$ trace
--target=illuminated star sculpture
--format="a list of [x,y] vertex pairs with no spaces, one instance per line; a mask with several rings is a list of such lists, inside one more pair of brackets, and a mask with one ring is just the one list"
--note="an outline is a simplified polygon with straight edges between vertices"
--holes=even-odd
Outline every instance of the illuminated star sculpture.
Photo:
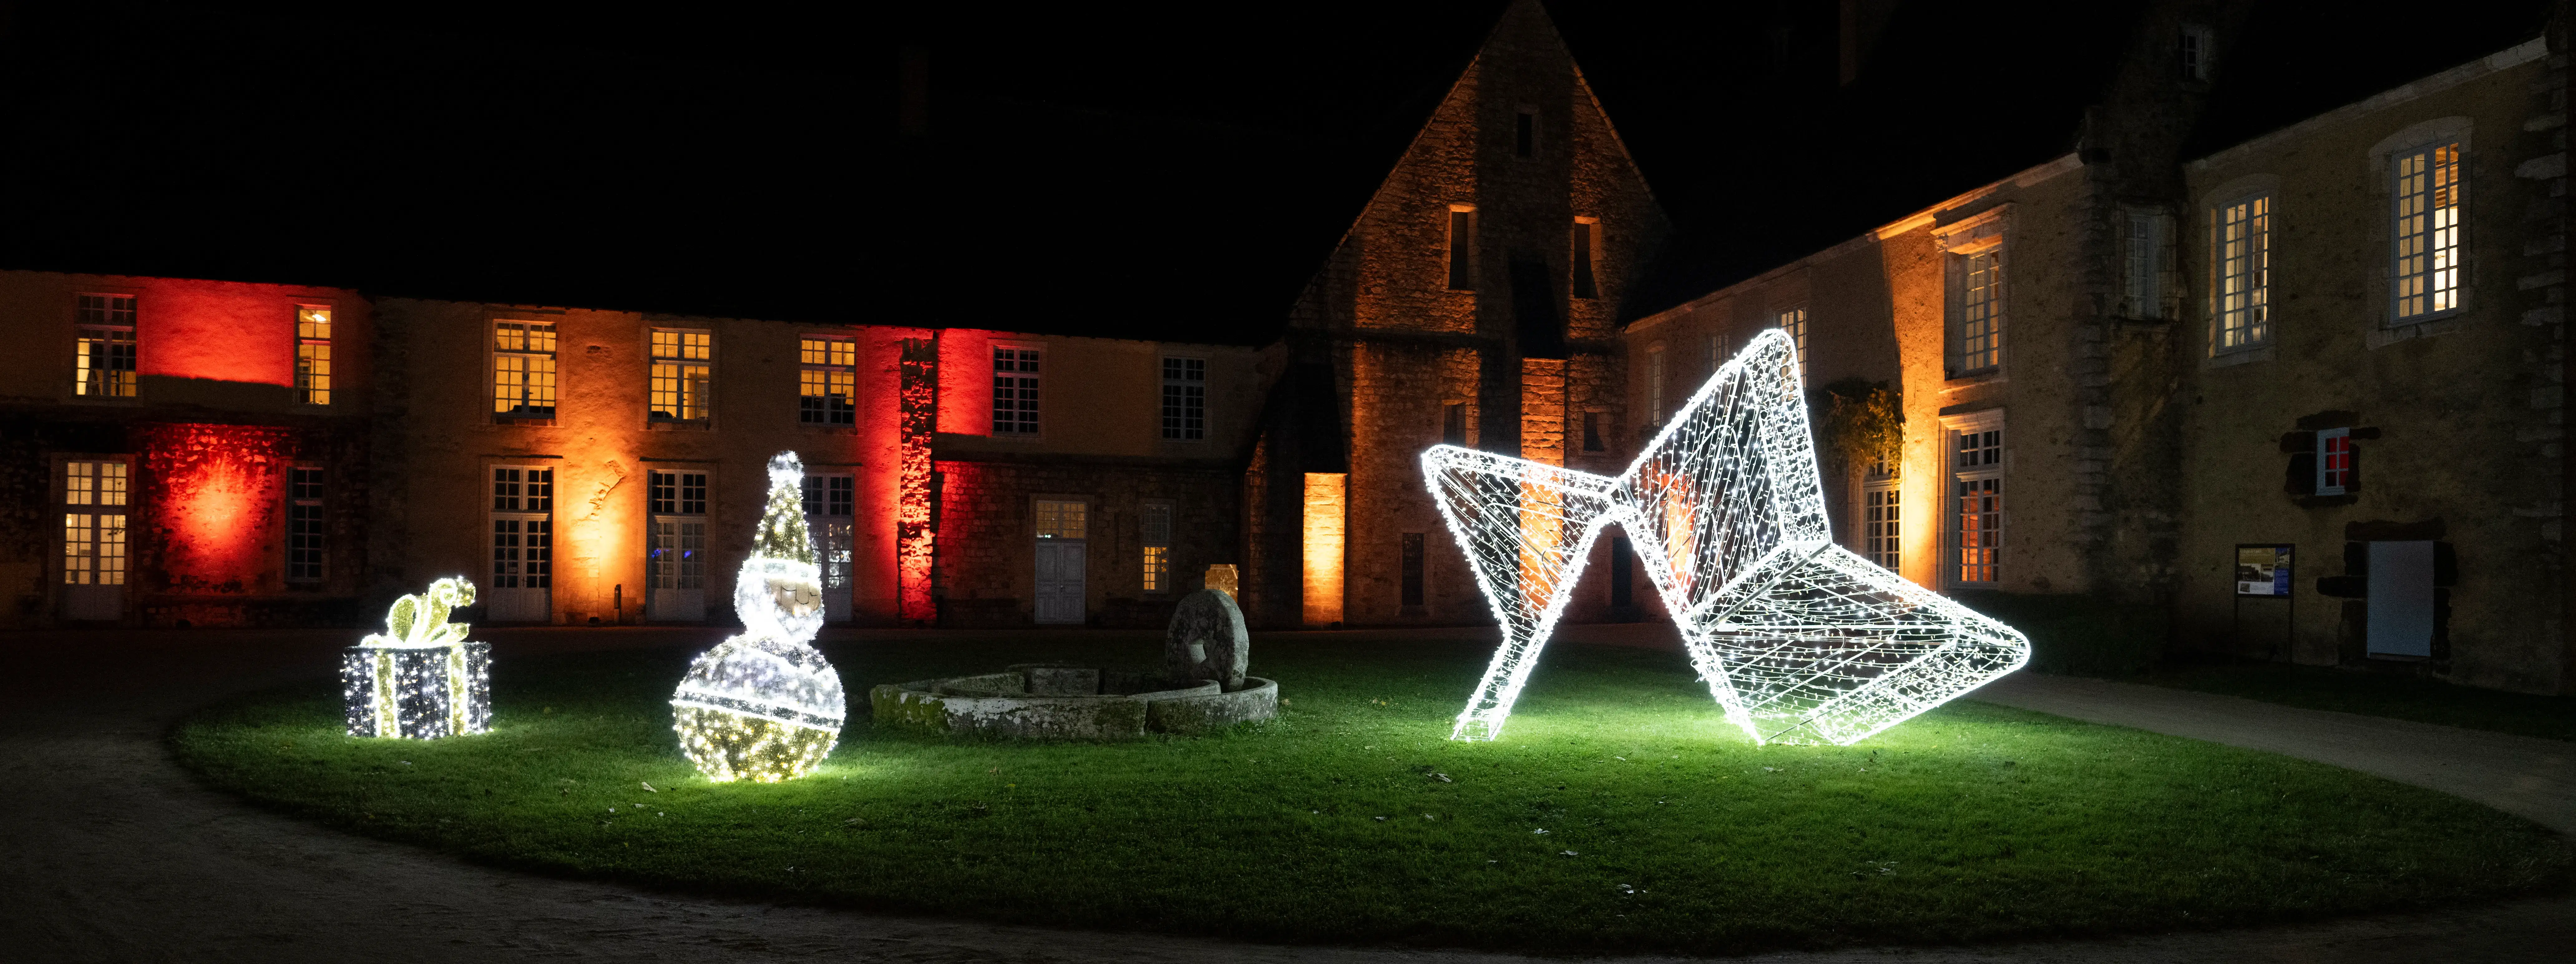
[[836,671],[811,644],[825,619],[819,572],[802,505],[802,465],[794,452],[782,452],[768,463],[769,493],[752,552],[738,573],[734,602],[746,630],[698,656],[670,700],[682,750],[711,782],[776,782],[806,775],[818,767],[833,747],[846,715],[845,693]]
[[1678,625],[1692,661],[1731,721],[1760,742],[1851,744],[2025,665],[2029,642],[2019,633],[1902,578],[1833,543],[1790,338],[1775,330],[1760,335],[1701,388],[1621,476],[1612,478],[1446,445],[1430,448],[1421,458],[1430,488],[1503,628],[1503,642],[1452,735],[1459,740],[1495,739],[1568,600],[1593,541],[1609,523],[1620,523]]

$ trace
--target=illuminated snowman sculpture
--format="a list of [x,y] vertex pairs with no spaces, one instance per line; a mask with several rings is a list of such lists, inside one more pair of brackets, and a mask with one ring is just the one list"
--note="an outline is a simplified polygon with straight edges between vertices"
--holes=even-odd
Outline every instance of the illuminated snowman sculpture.
[[712,781],[778,782],[812,773],[833,748],[846,713],[844,691],[836,671],[811,644],[825,619],[819,572],[802,505],[802,466],[794,452],[775,455],[768,465],[770,488],[751,557],[744,562],[737,579],[733,603],[747,630],[698,656],[673,696],[674,723],[684,754]]

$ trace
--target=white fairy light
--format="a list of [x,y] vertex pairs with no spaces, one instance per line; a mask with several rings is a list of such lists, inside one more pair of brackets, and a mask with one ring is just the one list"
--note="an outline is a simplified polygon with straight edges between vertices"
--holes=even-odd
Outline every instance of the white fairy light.
[[770,490],[752,553],[738,573],[733,602],[747,629],[697,657],[672,698],[675,728],[685,755],[712,781],[776,782],[809,774],[831,751],[846,714],[844,690],[836,671],[811,644],[824,620],[819,571],[802,508],[802,465],[794,452],[783,452],[769,462]]
[[1446,445],[1421,456],[1429,487],[1503,628],[1503,642],[1452,735],[1470,741],[1497,737],[1602,528],[1620,523],[1681,631],[1689,656],[1730,720],[1760,742],[1852,744],[2026,664],[2029,646],[2022,634],[1891,573],[1833,543],[1789,336],[1766,330],[1703,386],[1617,479]]
[[346,722],[350,736],[430,739],[487,732],[490,724],[489,643],[465,640],[469,626],[446,621],[451,612],[475,601],[475,586],[460,576],[435,581],[424,594],[400,597],[388,611],[387,633],[365,636],[359,645],[344,650],[342,670]]

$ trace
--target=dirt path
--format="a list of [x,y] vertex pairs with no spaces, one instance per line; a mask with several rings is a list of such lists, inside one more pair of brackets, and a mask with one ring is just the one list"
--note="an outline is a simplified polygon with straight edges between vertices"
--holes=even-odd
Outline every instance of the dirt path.
[[[418,849],[340,834],[248,807],[196,784],[169,760],[159,736],[176,716],[219,696],[315,674],[346,634],[193,632],[0,635],[15,672],[0,676],[0,961],[456,961],[460,960],[759,961],[815,958],[875,962],[1505,962],[1528,958],[1435,951],[1259,946],[1156,935],[1063,931],[659,895],[615,885],[532,876],[484,868]],[[1973,962],[2334,961],[2338,964],[2432,960],[2561,961],[2576,942],[2576,897],[2559,896],[2470,909],[2268,929],[1974,948],[1766,955],[1745,960],[1805,964],[1870,961]],[[504,652],[702,643],[722,634],[703,631],[604,630],[510,634]]]

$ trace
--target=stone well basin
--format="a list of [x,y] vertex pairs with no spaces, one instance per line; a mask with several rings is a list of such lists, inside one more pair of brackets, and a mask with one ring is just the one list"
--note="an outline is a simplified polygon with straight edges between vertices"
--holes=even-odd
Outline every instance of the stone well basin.
[[1228,693],[1215,681],[1174,681],[1153,673],[1050,664],[1021,664],[1000,673],[879,685],[870,690],[873,718],[878,726],[1047,740],[1107,740],[1140,738],[1150,733],[1193,734],[1277,715],[1277,683],[1267,679],[1247,677],[1242,688]]

